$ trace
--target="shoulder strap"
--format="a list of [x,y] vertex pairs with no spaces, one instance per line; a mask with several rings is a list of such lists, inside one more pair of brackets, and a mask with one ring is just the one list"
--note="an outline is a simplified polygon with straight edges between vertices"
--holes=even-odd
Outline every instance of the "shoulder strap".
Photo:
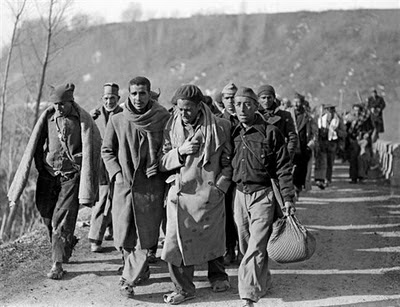
[[244,145],[249,151],[263,167],[267,174],[270,178],[273,191],[275,197],[279,204],[282,208],[284,207],[284,203],[282,195],[279,187],[279,183],[278,180],[271,177],[267,169],[264,164],[254,152],[247,143],[241,134],[240,134],[242,141]]

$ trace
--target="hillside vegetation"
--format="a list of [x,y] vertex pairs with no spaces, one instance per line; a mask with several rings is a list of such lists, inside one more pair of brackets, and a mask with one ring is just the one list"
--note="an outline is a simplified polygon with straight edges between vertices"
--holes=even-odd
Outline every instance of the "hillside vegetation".
[[[322,102],[339,104],[340,91],[343,91],[343,106],[347,108],[358,100],[356,90],[365,100],[371,87],[376,87],[384,94],[388,104],[388,110],[400,111],[400,10],[361,10],[351,11],[306,12],[277,14],[199,16],[188,19],[167,19],[138,22],[103,25],[89,28],[78,36],[73,31],[62,36],[63,40],[72,40],[50,64],[47,83],[53,84],[70,80],[76,83],[76,98],[86,109],[98,104],[103,82],[116,81],[123,89],[123,98],[127,93],[127,83],[134,75],[144,75],[150,78],[154,87],[161,89],[163,103],[167,104],[176,88],[183,83],[193,83],[212,93],[220,89],[230,80],[240,85],[256,87],[267,82],[274,85],[279,95],[291,98],[295,90],[304,93],[314,106]],[[18,58],[14,59],[13,80],[19,91],[15,97],[25,102],[27,95],[21,87],[23,77],[31,84],[36,84],[37,70],[31,63],[36,54],[28,48],[22,49],[24,68]],[[386,120],[395,123],[394,119],[386,112]]]
[[[88,110],[99,104],[103,83],[113,81],[121,85],[122,100],[126,99],[128,80],[137,75],[144,75],[150,78],[154,88],[161,88],[161,103],[167,106],[176,88],[183,83],[195,83],[205,92],[211,94],[220,90],[229,81],[256,88],[265,83],[272,84],[280,95],[292,98],[295,90],[304,94],[313,106],[323,103],[335,103],[338,107],[342,92],[342,109],[349,109],[352,103],[358,102],[357,90],[366,99],[372,86],[385,96],[387,108],[384,112],[386,131],[380,138],[393,141],[400,141],[400,10],[362,10],[358,11],[332,11],[316,13],[306,12],[278,14],[199,16],[188,19],[168,19],[104,25],[59,33],[54,36],[51,60],[46,78],[47,85],[71,81],[76,84],[76,100]],[[36,21],[25,21],[22,27],[11,65],[5,121],[5,134],[0,165],[0,234],[5,227],[9,213],[6,194],[27,143],[33,122],[32,106],[36,97],[40,74],[39,60],[42,56],[46,38],[41,23]],[[38,213],[34,206],[35,174],[33,170],[14,219],[10,218],[11,235],[3,240],[13,239],[35,228],[38,222]],[[2,69],[6,61],[3,56],[0,62]],[[46,87],[43,103],[49,95]]]

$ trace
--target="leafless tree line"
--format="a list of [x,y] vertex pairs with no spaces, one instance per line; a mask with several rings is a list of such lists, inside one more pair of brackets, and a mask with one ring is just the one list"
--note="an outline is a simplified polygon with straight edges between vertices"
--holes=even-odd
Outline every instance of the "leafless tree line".
[[[31,229],[40,220],[34,204],[35,184],[36,173],[32,172],[25,190],[18,204],[10,208],[6,195],[26,145],[32,129],[36,122],[41,112],[40,106],[46,82],[46,73],[51,62],[65,46],[71,43],[72,39],[64,39],[57,41],[57,37],[68,31],[68,27],[65,19],[67,10],[71,7],[73,0],[51,0],[34,2],[35,8],[39,13],[39,19],[30,21],[26,18],[27,5],[33,3],[26,0],[15,2],[7,2],[13,17],[13,30],[10,42],[7,48],[4,73],[1,77],[2,81],[0,108],[0,242],[5,242],[20,236]],[[22,87],[30,92],[25,103],[16,103],[16,94]],[[71,21],[73,26],[82,28],[87,27],[89,21],[80,15]],[[17,80],[10,80],[10,73],[14,68],[21,70],[23,75]],[[35,66],[35,71],[40,73],[34,76],[28,76],[24,68],[27,64]],[[22,56],[24,48],[29,48],[33,54],[33,59],[27,59]],[[33,102],[34,106],[33,111],[25,106]],[[12,83],[14,90],[9,90]]]

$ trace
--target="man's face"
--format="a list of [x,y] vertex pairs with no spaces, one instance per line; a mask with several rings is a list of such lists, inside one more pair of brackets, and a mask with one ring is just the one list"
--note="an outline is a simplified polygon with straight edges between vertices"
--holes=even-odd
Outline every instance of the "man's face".
[[181,116],[182,122],[185,124],[193,124],[195,121],[197,116],[200,111],[200,105],[202,104],[188,100],[178,99],[177,102],[177,109],[179,112]]
[[69,114],[72,108],[72,104],[71,102],[67,102],[63,101],[65,102],[59,102],[53,103],[55,109],[60,115],[65,116]]
[[134,84],[129,87],[129,96],[135,110],[139,112],[140,113],[144,112],[150,100],[150,93],[146,85],[138,85]]
[[232,93],[224,93],[222,96],[222,101],[226,111],[228,111],[229,114],[235,114],[235,108],[233,104],[234,100],[234,94]]
[[287,98],[283,98],[281,104],[283,108],[287,108],[291,107],[291,103],[290,102]]
[[333,115],[335,112],[335,108],[334,107],[330,107],[329,109],[328,107],[328,112]]
[[119,96],[112,94],[104,94],[102,98],[104,106],[106,110],[110,111],[114,110],[117,105],[119,100]]
[[256,112],[258,108],[257,103],[252,99],[247,97],[243,97],[237,96],[239,97],[235,97],[234,104],[236,112],[236,114],[240,122],[246,124],[252,124],[254,120],[255,116],[255,112]]
[[302,108],[302,104],[300,99],[298,98],[294,98],[293,101],[295,109],[298,110]]
[[354,107],[353,108],[353,114],[357,116],[359,116],[361,114],[361,110],[360,107],[356,106]]
[[263,94],[259,97],[258,101],[264,109],[272,109],[274,107],[275,97],[273,95],[267,94]]

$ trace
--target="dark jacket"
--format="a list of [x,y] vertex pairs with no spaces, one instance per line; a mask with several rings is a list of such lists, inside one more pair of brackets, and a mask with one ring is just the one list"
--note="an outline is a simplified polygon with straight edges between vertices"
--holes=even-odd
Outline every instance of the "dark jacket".
[[271,187],[270,176],[274,179],[278,179],[283,197],[286,201],[292,201],[294,194],[294,190],[292,180],[292,166],[283,135],[276,127],[267,123],[260,115],[256,115],[256,120],[254,124],[246,130],[240,123],[232,130],[232,138],[234,145],[234,155],[232,160],[232,164],[234,171],[232,180],[237,184],[237,188],[244,193],[251,193],[269,186]]
[[292,161],[297,147],[298,139],[293,119],[290,112],[278,109],[277,109],[271,114],[264,111],[262,114],[268,123],[273,125],[277,127],[281,132],[285,138],[287,144],[287,148]]
[[228,120],[231,124],[232,127],[236,126],[239,122],[237,116],[231,114],[225,110],[224,112],[217,115],[216,116],[220,118],[222,118]]
[[307,147],[311,148],[316,146],[315,142],[318,138],[318,128],[315,122],[311,116],[307,112],[303,111],[298,113],[295,111],[296,124],[298,139],[299,141],[297,147],[297,153],[303,153],[307,151]]
[[382,111],[383,111],[386,105],[385,101],[384,101],[383,97],[379,96],[375,97],[372,96],[368,98],[368,108],[371,112],[371,120],[374,126],[378,133],[382,133],[385,131],[384,128],[384,124],[383,115]]

